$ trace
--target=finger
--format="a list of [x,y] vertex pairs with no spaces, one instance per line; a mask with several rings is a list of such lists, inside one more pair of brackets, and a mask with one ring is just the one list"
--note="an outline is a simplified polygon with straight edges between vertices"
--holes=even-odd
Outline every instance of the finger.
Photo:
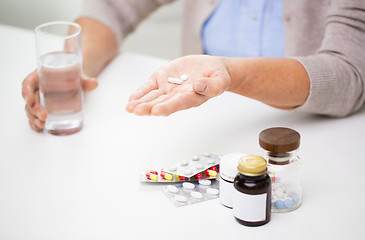
[[92,91],[93,90],[98,87],[98,83],[96,78],[89,77],[85,75],[82,78],[82,85],[83,91],[88,92]]
[[157,103],[153,105],[151,111],[150,109],[150,114],[154,116],[167,116],[178,111],[179,111],[199,106],[203,103],[209,99],[209,97],[202,95],[200,95],[194,92],[190,92],[192,93],[179,93],[175,95],[174,95],[169,99],[165,101]]
[[34,94],[37,89],[39,89],[39,83],[37,70],[35,70],[27,76],[23,81],[22,86],[22,95],[25,100],[27,104],[31,105],[34,103],[35,97],[34,99]]
[[31,113],[37,118],[42,121],[45,121],[48,115],[46,109],[41,105],[40,100],[39,91],[38,89],[35,93],[35,97],[34,98],[35,100],[33,105],[28,105],[28,108]]
[[129,100],[130,101],[137,100],[144,96],[145,95],[153,90],[159,89],[158,88],[158,84],[156,79],[153,75],[151,78],[135,91],[130,95]]
[[150,102],[145,102],[140,104],[134,109],[134,113],[137,115],[141,116],[144,115],[149,115],[151,114],[151,110],[155,104],[157,104],[166,101],[170,98],[171,98],[171,95],[161,95],[161,96],[154,100]]
[[199,94],[202,95],[206,96],[210,98],[215,97],[223,93],[228,87],[226,83],[222,77],[215,77],[213,78],[209,77],[206,77],[195,80],[193,84],[194,91]]
[[26,111],[27,116],[29,120],[29,124],[34,130],[38,131],[44,128],[45,124],[45,121],[42,121],[36,117],[36,116],[31,113],[29,105],[26,105],[25,109]]
[[139,99],[138,100],[134,100],[128,103],[127,107],[126,108],[128,112],[132,113],[136,107],[137,106],[142,103],[150,102],[156,99],[162,95],[163,93],[163,91],[161,90],[152,90],[152,91],[148,93]]

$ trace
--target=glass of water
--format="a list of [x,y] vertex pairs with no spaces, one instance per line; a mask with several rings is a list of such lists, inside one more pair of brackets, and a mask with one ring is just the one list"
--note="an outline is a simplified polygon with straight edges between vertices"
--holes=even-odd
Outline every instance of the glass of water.
[[81,26],[75,23],[57,21],[59,22],[51,22],[43,24],[35,28],[35,33],[36,49],[39,83],[40,101],[47,111],[48,115],[45,126],[45,132],[56,135],[67,135],[75,133],[81,130],[83,125],[83,95],[81,79],[82,75],[81,35]]

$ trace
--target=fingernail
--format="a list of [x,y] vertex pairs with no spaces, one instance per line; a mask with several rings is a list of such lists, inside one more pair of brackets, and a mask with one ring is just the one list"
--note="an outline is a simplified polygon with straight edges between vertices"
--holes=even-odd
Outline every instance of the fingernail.
[[134,109],[134,108],[131,104],[127,104],[126,109],[129,113],[132,113]]
[[27,105],[29,102],[29,97],[27,96],[25,96],[24,99]]
[[42,114],[40,113],[35,114],[37,115],[37,118],[42,119],[43,119],[42,116]]
[[34,122],[34,125],[39,128],[41,123],[40,122],[37,118]]
[[204,82],[197,82],[195,85],[195,91],[200,92],[204,92],[206,90],[207,86],[208,85]]

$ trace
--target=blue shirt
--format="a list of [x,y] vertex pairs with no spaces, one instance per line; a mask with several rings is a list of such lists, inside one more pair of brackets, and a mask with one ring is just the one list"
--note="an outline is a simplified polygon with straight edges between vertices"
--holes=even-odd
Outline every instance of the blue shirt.
[[283,0],[221,0],[215,10],[207,20],[203,26],[202,35],[203,48],[206,54],[219,56],[238,57],[284,57],[284,45],[283,4]]

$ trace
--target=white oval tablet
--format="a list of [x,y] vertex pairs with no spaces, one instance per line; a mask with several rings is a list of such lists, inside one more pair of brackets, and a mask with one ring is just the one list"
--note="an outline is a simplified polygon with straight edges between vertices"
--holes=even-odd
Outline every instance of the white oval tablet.
[[182,184],[183,188],[190,190],[193,190],[195,187],[196,186],[192,183],[188,182],[185,182]]
[[187,166],[188,165],[188,161],[186,160],[184,160],[180,162],[180,165],[183,166]]
[[187,197],[179,195],[177,195],[176,197],[175,195],[175,200],[178,202],[184,203],[187,202]]
[[179,192],[178,188],[175,186],[169,185],[168,187],[167,185],[167,190],[168,192],[173,193],[175,194]]
[[186,74],[184,74],[180,76],[180,79],[184,81],[186,81],[188,79],[188,75]]
[[219,194],[219,190],[214,188],[208,188],[206,192],[208,193],[206,194],[214,195],[218,195]]
[[193,157],[192,155],[192,160],[195,161],[199,161],[200,157],[196,155],[194,155]]
[[183,80],[182,79],[169,77],[168,80],[169,83],[177,84],[178,85],[182,84]]
[[199,184],[206,186],[210,186],[211,185],[211,181],[206,179],[202,179],[204,180],[199,180]]
[[191,197],[195,198],[196,199],[202,199],[203,198],[203,194],[199,192],[193,191],[195,192],[192,192],[190,193]]

